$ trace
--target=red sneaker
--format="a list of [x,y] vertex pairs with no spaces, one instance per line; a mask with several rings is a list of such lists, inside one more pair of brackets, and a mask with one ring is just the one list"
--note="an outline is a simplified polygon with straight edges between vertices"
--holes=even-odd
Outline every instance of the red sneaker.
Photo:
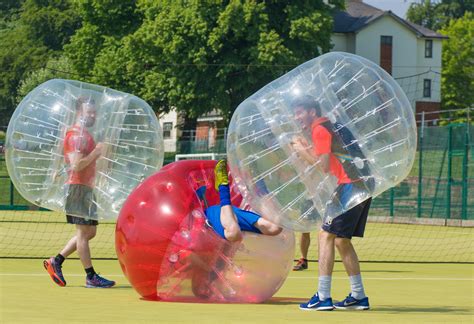
[[308,268],[308,260],[303,258],[300,258],[297,262],[297,264],[293,267],[293,271],[299,271],[304,270]]
[[50,275],[53,281],[58,285],[62,287],[66,286],[66,282],[63,276],[62,271],[62,266],[56,262],[54,257],[49,258],[51,259],[45,260],[43,261],[43,265],[46,270]]

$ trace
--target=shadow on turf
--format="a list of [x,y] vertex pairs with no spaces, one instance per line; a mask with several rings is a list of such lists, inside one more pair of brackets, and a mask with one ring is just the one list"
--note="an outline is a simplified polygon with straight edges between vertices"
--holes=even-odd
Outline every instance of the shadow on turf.
[[[395,270],[366,270],[364,269],[360,272],[365,273],[413,273],[414,271]],[[341,271],[344,272],[346,271]]]
[[[130,289],[134,288],[130,285],[120,285],[121,284],[108,288],[87,288],[88,289],[104,289],[108,290],[123,289]],[[86,288],[85,286],[86,285],[67,285],[66,289],[67,288]]]
[[371,312],[384,312],[396,314],[401,313],[455,313],[460,315],[465,314],[471,314],[471,309],[467,308],[453,307],[448,306],[438,307],[418,307],[406,306],[402,307],[384,306],[377,306],[372,308],[371,307]]
[[[307,298],[284,297],[272,297],[271,299],[261,304],[263,305],[267,304],[274,305],[298,305],[302,303],[307,301]],[[188,300],[184,299],[174,302],[176,303],[180,303],[178,302],[184,303],[188,302],[198,304],[196,303],[208,304],[212,303],[205,300],[200,300],[190,296]],[[140,300],[144,301],[153,302],[162,302],[166,303],[168,301],[162,301],[153,299],[149,299],[141,297]],[[220,304],[224,305],[228,303],[217,303],[215,304]],[[240,303],[236,303],[234,304],[238,304]]]
[[271,299],[263,303],[263,304],[282,305],[289,305],[296,304],[298,305],[302,303],[307,302],[308,298],[287,297],[272,297]]

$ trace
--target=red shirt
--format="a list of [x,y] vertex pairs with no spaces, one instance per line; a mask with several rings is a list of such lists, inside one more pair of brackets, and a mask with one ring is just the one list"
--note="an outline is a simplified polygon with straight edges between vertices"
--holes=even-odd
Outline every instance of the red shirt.
[[331,149],[332,139],[332,134],[328,131],[326,127],[322,126],[321,124],[328,120],[327,118],[321,117],[314,120],[311,126],[312,134],[312,138],[314,149],[314,153],[317,155],[329,154],[329,163],[330,173],[338,178],[338,184],[346,184],[352,182],[346,173],[341,163],[336,156],[332,153]]
[[[96,145],[92,136],[85,128],[81,128],[77,126],[74,126],[66,132],[64,143],[64,155],[66,164],[70,164],[68,153],[79,153],[84,157],[90,154],[94,149]],[[67,183],[70,184],[82,184],[90,187],[94,187],[95,174],[96,170],[96,164],[95,161],[90,164],[80,171],[68,171],[69,177]]]

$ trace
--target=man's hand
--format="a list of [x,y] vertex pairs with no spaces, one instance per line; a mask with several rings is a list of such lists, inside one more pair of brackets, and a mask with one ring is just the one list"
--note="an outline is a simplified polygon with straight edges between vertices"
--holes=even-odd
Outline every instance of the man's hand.
[[305,161],[310,164],[313,164],[317,162],[317,157],[313,155],[311,148],[311,147],[306,139],[302,136],[294,136],[291,142],[290,143],[293,149],[296,153],[299,158]]
[[97,143],[94,149],[91,153],[93,154],[93,156],[97,158],[101,156],[102,155],[104,155],[106,148],[104,144],[105,143],[98,142],[100,143]]
[[300,136],[294,136],[292,139],[292,141],[290,143],[293,149],[298,153],[305,152],[309,149],[309,145],[307,141],[304,137]]

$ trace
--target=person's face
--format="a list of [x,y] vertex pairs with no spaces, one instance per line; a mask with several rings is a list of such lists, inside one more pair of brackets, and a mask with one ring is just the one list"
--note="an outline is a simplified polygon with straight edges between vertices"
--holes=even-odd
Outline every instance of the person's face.
[[295,120],[299,123],[303,130],[309,130],[314,119],[317,117],[314,109],[306,109],[303,107],[299,106],[294,109],[295,115]]
[[96,118],[96,109],[94,105],[89,103],[86,103],[82,105],[82,109],[81,120],[82,121],[84,126],[87,127],[91,127],[95,124]]

